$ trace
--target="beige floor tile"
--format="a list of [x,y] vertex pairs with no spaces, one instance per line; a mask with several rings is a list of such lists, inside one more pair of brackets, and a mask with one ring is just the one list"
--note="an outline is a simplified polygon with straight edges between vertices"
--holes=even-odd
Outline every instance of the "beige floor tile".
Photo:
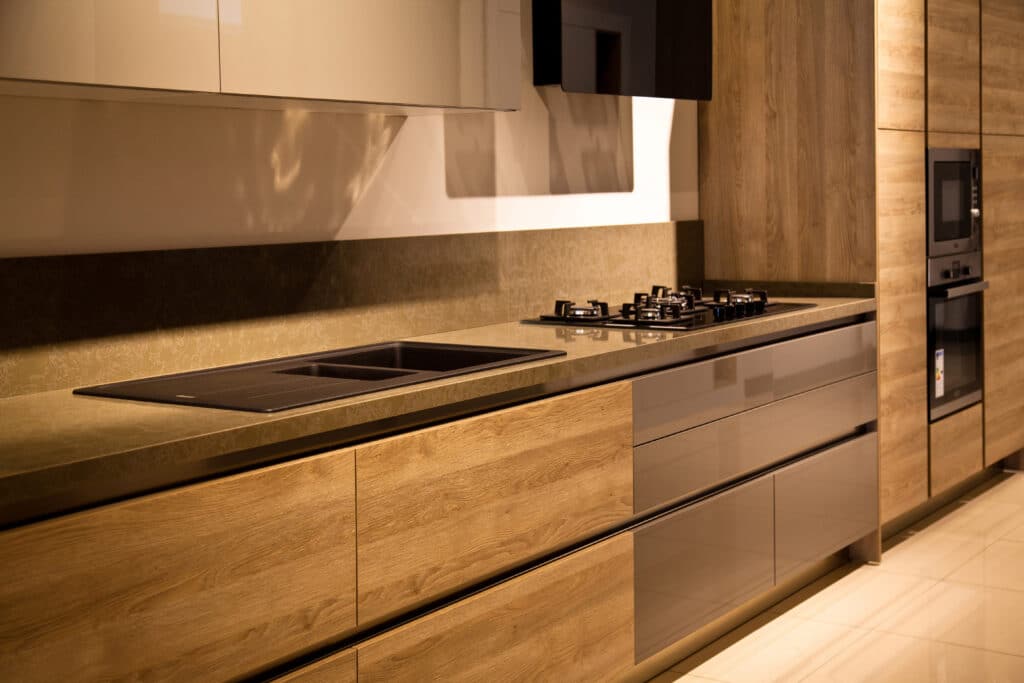
[[868,682],[875,683],[1010,683],[1024,680],[1024,658],[962,646],[881,632],[872,632],[835,657],[804,680],[815,683],[837,682],[846,683]]
[[648,683],[720,683],[708,678],[697,676],[693,674],[684,674],[669,670],[662,673],[648,681]]
[[983,538],[973,538],[955,534],[951,534],[927,530],[921,531],[910,531],[902,533],[886,542],[880,566],[884,571],[936,579],[944,578],[982,552],[987,544]]
[[947,577],[947,580],[1010,590],[1024,591],[1024,541],[998,540]]
[[898,615],[894,615],[878,626],[878,630],[1010,654],[1024,657],[1024,592],[1013,591],[942,580],[904,606]]
[[1020,515],[1024,513],[1020,506],[1010,503],[994,502],[981,497],[974,500],[963,500],[945,508],[913,525],[910,531],[948,534],[983,540],[988,544],[1004,536],[1019,526],[1022,521]]
[[816,594],[808,597],[788,610],[787,614],[801,618],[858,628],[871,628],[900,612],[902,607],[935,585],[936,581],[930,578],[884,571],[881,567],[863,566]]
[[671,669],[726,683],[746,683],[768,681],[788,682],[801,680],[862,637],[868,635],[868,631],[806,620],[787,615],[781,615],[716,654],[689,671],[688,659]]
[[985,500],[986,502],[1005,503],[1013,504],[1024,508],[1024,472],[1013,472],[1011,473],[1000,473],[997,477],[977,489],[966,494],[962,499],[969,500]]

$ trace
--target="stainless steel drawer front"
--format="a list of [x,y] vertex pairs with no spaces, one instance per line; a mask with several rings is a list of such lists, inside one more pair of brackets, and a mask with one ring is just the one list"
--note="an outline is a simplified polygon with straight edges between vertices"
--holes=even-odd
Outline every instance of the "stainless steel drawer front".
[[877,418],[877,372],[868,373],[838,382],[636,447],[634,451],[634,511],[639,512],[689,496],[854,433],[855,429]]
[[643,526],[634,532],[634,556],[636,661],[641,661],[772,586],[774,581],[773,541],[774,537],[772,477],[765,477],[668,515]]
[[879,527],[877,433],[871,433],[780,470],[775,474],[776,518],[776,580],[781,580],[786,576],[850,544]]
[[683,366],[645,376],[634,381],[634,444],[642,444],[786,397],[876,369],[876,323],[872,321],[825,332],[715,359]]

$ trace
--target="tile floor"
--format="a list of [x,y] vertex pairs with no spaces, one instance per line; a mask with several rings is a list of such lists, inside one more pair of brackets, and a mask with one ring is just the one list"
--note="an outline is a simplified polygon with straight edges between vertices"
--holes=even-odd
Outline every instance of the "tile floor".
[[841,567],[653,679],[651,683],[690,682],[744,683],[758,681],[824,681],[886,683],[951,682],[1024,682],[1024,473],[1004,474],[886,542],[881,566]]

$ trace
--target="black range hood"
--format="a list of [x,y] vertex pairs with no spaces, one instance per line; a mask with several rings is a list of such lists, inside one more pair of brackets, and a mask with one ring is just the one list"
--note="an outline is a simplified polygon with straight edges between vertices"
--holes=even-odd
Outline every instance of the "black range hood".
[[712,88],[712,0],[533,0],[534,85],[559,85],[567,92],[594,93],[684,99],[710,100]]

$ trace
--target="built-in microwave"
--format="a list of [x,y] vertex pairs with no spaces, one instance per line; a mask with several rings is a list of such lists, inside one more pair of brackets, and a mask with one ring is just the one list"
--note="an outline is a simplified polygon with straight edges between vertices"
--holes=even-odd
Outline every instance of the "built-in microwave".
[[927,201],[928,257],[932,258],[976,252],[980,250],[981,201],[980,184],[980,151],[973,149],[929,149],[927,155]]

